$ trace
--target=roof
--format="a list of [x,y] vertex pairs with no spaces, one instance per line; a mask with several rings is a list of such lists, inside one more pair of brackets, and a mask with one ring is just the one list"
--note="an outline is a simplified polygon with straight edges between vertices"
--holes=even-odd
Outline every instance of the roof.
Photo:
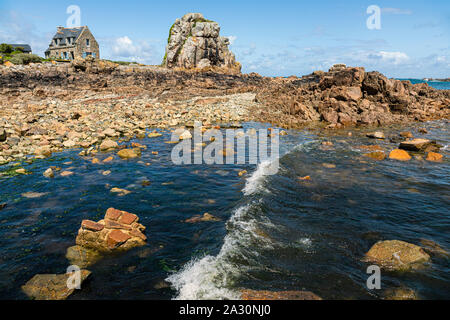
[[65,45],[66,43],[66,39],[72,37],[76,39],[79,37],[82,32],[86,27],[84,25],[83,27],[69,28],[65,28],[59,27],[56,33],[53,37],[52,40],[57,39],[62,39],[60,45]]
[[26,44],[11,44],[9,45],[13,47],[13,49],[19,48],[20,47],[24,49],[24,52],[32,52],[30,45]]

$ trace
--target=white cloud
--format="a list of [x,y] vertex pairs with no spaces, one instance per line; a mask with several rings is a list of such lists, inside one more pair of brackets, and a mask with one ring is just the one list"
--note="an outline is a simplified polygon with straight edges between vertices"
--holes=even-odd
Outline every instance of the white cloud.
[[382,7],[381,12],[387,14],[405,15],[410,15],[413,13],[412,11],[407,9],[393,8],[383,8]]
[[233,36],[234,35],[226,37],[229,39],[230,43],[230,45],[233,45],[236,40],[237,40],[237,36]]
[[116,60],[123,60],[140,62],[145,63],[149,63],[154,62],[154,50],[148,42],[144,41],[134,41],[127,36],[125,36],[114,39],[110,45],[111,50],[109,55],[111,59]]
[[408,55],[402,52],[396,52],[380,51],[376,53],[374,53],[369,55],[369,58],[382,60],[384,62],[395,64],[395,65],[404,63],[409,61],[409,59],[410,59]]

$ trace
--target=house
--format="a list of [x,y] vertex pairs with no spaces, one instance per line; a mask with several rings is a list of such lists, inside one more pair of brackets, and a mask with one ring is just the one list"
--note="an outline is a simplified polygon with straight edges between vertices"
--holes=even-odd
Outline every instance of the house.
[[57,27],[57,31],[45,53],[46,58],[55,58],[67,60],[73,60],[77,58],[86,58],[87,56],[91,56],[95,58],[100,58],[99,47],[97,42],[87,26],[72,28]]
[[26,44],[9,44],[13,49],[13,51],[17,51],[19,50],[23,52],[24,53],[30,54],[32,53],[32,49],[31,49],[30,45]]

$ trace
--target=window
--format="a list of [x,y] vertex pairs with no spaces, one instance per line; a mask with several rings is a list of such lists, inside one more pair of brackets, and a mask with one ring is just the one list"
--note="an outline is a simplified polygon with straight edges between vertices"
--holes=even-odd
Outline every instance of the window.
[[86,39],[86,46],[88,46],[89,48],[90,44],[90,39]]
[[92,53],[92,55],[95,59],[96,57],[96,53]]

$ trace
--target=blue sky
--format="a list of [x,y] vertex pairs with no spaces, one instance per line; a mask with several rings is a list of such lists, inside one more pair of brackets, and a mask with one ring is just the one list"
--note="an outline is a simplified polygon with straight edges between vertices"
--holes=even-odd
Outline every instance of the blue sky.
[[[354,66],[363,66],[368,70],[377,70],[391,77],[450,77],[450,0],[428,1],[411,0],[407,1],[382,1],[378,0],[364,1],[305,1],[301,0],[255,1],[178,1],[141,1],[133,0],[121,1],[85,0],[57,1],[0,0],[0,42],[31,44],[34,52],[42,56],[58,25],[65,25],[69,15],[65,12],[69,5],[78,5],[81,9],[81,25],[88,25],[100,44],[102,58],[118,60],[135,60],[149,64],[159,64],[163,57],[169,29],[175,19],[189,12],[202,12],[206,18],[219,22],[221,29],[221,35],[230,37],[232,41],[231,49],[243,66],[243,72],[257,72],[263,75],[274,76],[304,75],[316,70],[326,70],[336,62]],[[369,30],[365,24],[369,16],[366,11],[371,4],[381,7],[381,30]]]

